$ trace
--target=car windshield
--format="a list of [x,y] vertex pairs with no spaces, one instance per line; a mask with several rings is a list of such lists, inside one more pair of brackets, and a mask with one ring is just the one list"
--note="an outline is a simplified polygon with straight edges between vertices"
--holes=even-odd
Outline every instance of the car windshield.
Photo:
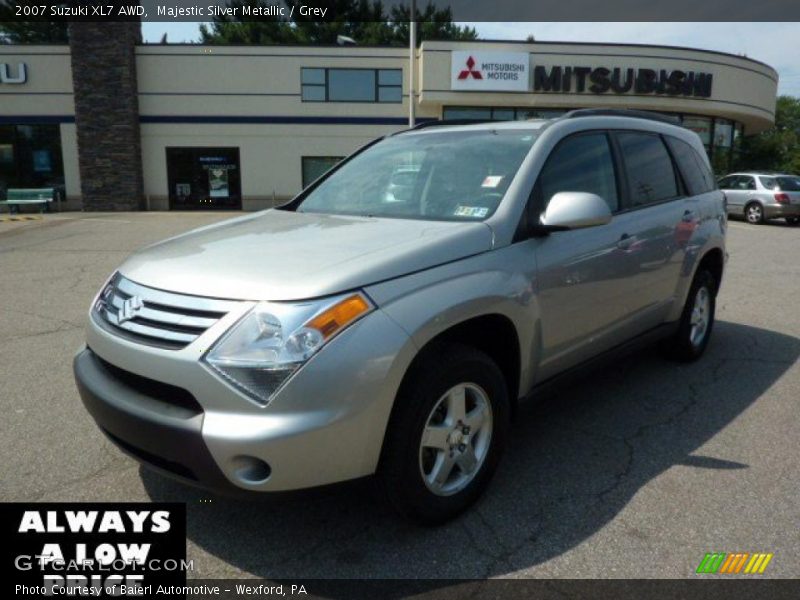
[[494,213],[538,135],[535,130],[504,129],[492,130],[471,130],[430,132],[389,137],[354,157],[312,190],[297,208],[297,212],[306,212],[436,220],[482,220]]
[[800,191],[800,178],[794,177],[778,176],[776,177],[761,177],[761,182],[764,187],[771,190],[784,191]]

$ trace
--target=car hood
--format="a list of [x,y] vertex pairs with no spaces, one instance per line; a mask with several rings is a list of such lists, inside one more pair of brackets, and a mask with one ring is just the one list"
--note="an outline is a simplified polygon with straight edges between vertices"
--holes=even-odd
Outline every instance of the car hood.
[[493,233],[489,226],[480,222],[448,222],[327,215],[293,212],[273,209],[201,228],[144,248],[130,257],[119,269],[124,276],[142,285],[180,293],[210,297],[253,300],[293,300],[317,297],[357,288],[417,271],[490,250],[493,242]]

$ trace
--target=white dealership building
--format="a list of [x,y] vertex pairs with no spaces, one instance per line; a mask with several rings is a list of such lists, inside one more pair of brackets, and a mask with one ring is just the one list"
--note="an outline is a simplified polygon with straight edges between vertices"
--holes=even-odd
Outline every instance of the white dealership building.
[[[144,208],[154,210],[205,208],[263,208],[288,199],[335,162],[372,139],[407,128],[409,119],[410,59],[406,48],[383,47],[143,45],[136,39],[126,48],[103,51],[104,39],[78,37],[68,46],[0,46],[0,197],[6,188],[57,186],[65,191],[65,208]],[[634,108],[671,114],[700,135],[718,172],[727,170],[742,137],[768,129],[774,121],[778,76],[772,67],[745,57],[696,49],[645,45],[507,41],[425,42],[418,51],[412,76],[417,123],[438,119],[520,119],[557,116],[576,108]],[[129,193],[120,174],[142,181]]]

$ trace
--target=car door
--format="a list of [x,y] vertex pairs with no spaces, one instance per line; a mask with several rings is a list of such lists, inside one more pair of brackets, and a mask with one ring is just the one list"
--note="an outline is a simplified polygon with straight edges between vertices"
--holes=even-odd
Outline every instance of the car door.
[[[625,327],[635,283],[636,265],[624,247],[630,235],[633,218],[631,214],[617,214],[608,225],[552,233],[536,240],[537,286],[541,331],[540,377],[546,378],[617,344],[632,332]],[[556,192],[590,192],[605,198],[613,214],[620,212],[620,183],[609,133],[602,131],[592,131],[572,135],[562,140],[550,154],[539,176],[531,198],[531,217],[536,220]]]
[[733,185],[734,186],[731,192],[732,196],[729,196],[729,201],[732,208],[731,212],[737,214],[744,214],[744,208],[748,201],[754,198],[756,194],[756,183],[754,177],[746,175],[739,175]]
[[632,221],[630,225],[630,237],[624,249],[633,271],[630,287],[632,292],[628,305],[631,327],[637,334],[650,329],[663,322],[672,304],[686,249],[686,230],[696,224],[698,216],[695,203],[684,193],[684,185],[675,167],[675,163],[663,137],[657,133],[642,131],[618,131],[613,134],[619,150],[624,171],[627,194],[624,207]]
[[726,200],[726,204],[729,213],[740,213],[742,209],[740,208],[741,196],[737,196],[738,190],[735,183],[738,181],[738,175],[730,175],[721,179],[718,183],[719,188],[725,193]]

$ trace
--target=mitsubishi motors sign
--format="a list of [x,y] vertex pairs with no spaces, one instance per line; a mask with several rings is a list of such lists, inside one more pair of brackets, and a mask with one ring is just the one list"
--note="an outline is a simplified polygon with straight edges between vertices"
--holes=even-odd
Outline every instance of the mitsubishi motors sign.
[[494,91],[507,91],[524,92],[529,91],[529,53],[511,52],[479,51],[451,51],[451,90]]

